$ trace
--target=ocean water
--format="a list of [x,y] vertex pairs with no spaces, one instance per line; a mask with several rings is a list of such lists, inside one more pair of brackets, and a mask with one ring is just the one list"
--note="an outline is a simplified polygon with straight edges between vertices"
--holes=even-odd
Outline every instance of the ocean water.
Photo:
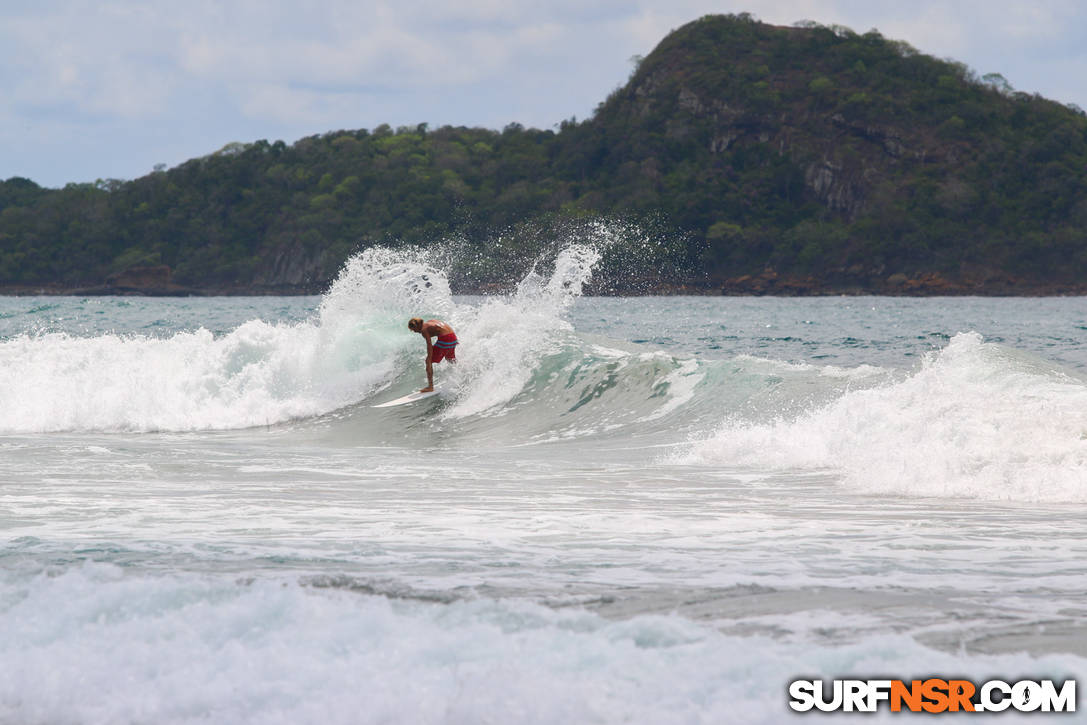
[[[0,298],[0,723],[775,723],[789,718],[787,684],[795,678],[961,676],[971,680],[1064,679],[1087,676],[1087,300],[1061,299],[751,298],[582,298],[598,253],[574,244],[527,275],[509,295],[454,297],[440,270],[417,254],[376,249],[352,259],[326,295],[306,298]],[[389,410],[371,407],[424,385],[423,342],[404,327],[410,316],[437,316],[452,322],[461,340],[457,366],[436,365],[437,398]],[[915,719],[885,712],[864,721]]]

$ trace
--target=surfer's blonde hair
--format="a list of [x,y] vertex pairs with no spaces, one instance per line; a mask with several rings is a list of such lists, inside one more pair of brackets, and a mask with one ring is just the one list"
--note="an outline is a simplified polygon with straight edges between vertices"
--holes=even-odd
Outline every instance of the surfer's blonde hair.
[[408,328],[414,332],[419,332],[422,330],[423,322],[422,318],[414,317],[416,318],[411,318],[408,322]]

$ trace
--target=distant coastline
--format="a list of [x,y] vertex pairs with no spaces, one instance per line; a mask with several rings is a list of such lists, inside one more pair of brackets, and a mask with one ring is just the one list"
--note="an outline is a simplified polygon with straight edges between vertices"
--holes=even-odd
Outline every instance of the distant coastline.
[[[620,284],[590,283],[585,287],[585,296],[772,296],[795,297],[848,296],[945,297],[973,296],[986,297],[1042,297],[1087,296],[1087,283],[1043,282],[1001,276],[985,280],[954,281],[932,274],[911,278],[900,275],[864,284],[852,283],[827,283],[812,278],[765,273],[721,280],[669,282],[645,279]],[[294,285],[214,285],[203,287],[192,287],[174,284],[138,286],[7,285],[0,284],[0,296],[82,296],[201,297],[226,296],[303,296],[324,294],[332,283],[328,281]],[[508,294],[513,288],[513,284],[452,284],[453,294],[470,295]]]
[[1087,112],[1014,89],[996,72],[980,76],[961,63],[935,58],[876,32],[805,23],[789,28],[766,25],[742,14],[703,17],[667,35],[588,119],[561,121],[554,130],[412,126],[335,131],[287,142],[230,143],[218,151],[132,181],[108,179],[47,190],[22,177],[0,181],[0,290],[12,294],[307,294],[320,292],[354,254],[375,247],[433,250],[454,290],[485,290],[552,246],[585,240],[611,252],[597,269],[595,292],[611,294],[838,295],[1066,295],[1087,293]]

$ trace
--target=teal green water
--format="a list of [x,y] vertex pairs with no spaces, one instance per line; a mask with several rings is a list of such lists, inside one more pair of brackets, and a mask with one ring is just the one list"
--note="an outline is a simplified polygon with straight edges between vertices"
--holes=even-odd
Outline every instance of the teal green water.
[[[923,354],[941,349],[958,332],[978,331],[987,341],[1007,345],[1072,368],[1087,367],[1087,301],[1078,297],[1026,298],[959,297],[953,298],[863,297],[770,298],[766,297],[608,297],[577,299],[567,315],[575,330],[696,357],[719,358],[747,354],[794,362],[828,362],[847,365],[874,364],[911,368]],[[240,298],[0,297],[0,336],[6,339],[25,333],[60,332],[83,336],[117,333],[164,337],[201,328],[222,336],[251,319],[295,323],[311,319],[320,305],[321,297],[258,297]],[[465,304],[480,304],[484,297],[459,297]]]

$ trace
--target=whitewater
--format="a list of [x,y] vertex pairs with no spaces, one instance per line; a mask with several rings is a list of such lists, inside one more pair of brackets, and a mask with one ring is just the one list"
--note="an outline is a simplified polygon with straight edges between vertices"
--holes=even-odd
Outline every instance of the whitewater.
[[[1087,671],[1087,306],[1082,298],[1018,299],[583,297],[601,253],[592,244],[570,244],[534,261],[506,294],[454,296],[441,261],[419,250],[371,249],[352,258],[324,296],[293,298],[0,298],[0,723],[776,723],[796,717],[788,708],[788,682],[811,677],[1081,680]],[[457,366],[434,366],[439,395],[411,406],[372,408],[424,385],[423,341],[405,327],[412,316],[446,319],[461,338]],[[1054,719],[1005,713],[1002,723]],[[865,722],[915,718],[883,711]]]

